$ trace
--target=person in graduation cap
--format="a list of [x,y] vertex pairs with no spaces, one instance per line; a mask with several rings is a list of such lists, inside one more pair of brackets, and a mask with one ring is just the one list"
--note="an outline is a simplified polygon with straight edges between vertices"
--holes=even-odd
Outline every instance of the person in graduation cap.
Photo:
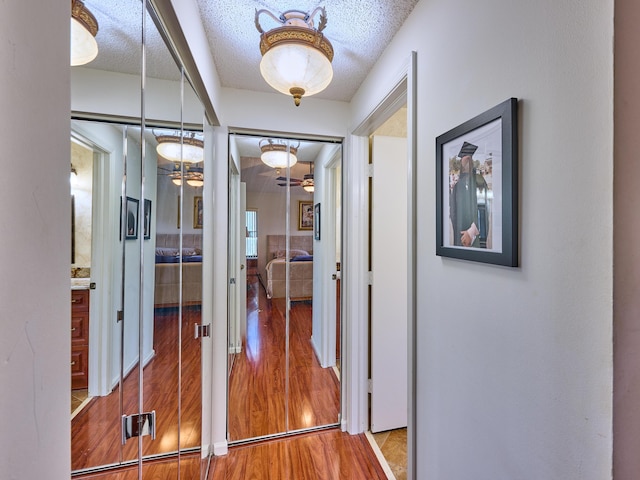
[[478,213],[476,182],[473,165],[473,155],[478,147],[468,142],[464,142],[458,155],[461,160],[461,169],[458,181],[454,186],[450,195],[450,217],[453,229],[453,241],[455,246],[474,247],[479,247],[479,230],[476,224]]

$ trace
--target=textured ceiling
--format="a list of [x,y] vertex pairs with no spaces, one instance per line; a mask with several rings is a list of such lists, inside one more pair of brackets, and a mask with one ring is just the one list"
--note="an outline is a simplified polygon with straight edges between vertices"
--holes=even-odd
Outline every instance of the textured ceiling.
[[[259,33],[256,29],[254,21],[256,9],[267,9],[277,16],[288,10],[311,12],[318,6],[325,6],[328,25],[323,32],[334,46],[333,81],[325,91],[315,95],[319,98],[343,101],[350,100],[386,46],[419,0],[327,0],[323,2],[304,0],[293,1],[287,0],[196,0],[221,82],[223,86],[258,91],[273,92],[260,75]],[[142,3],[131,0],[85,0],[85,4],[97,18],[99,25],[98,36],[99,56],[86,67],[132,74],[140,74],[141,34]],[[178,79],[178,70],[151,21],[147,15],[146,43],[147,73],[151,78]],[[264,14],[259,20],[265,31],[278,25]]]
[[[310,13],[317,7],[324,6],[327,14],[327,26],[323,32],[335,48],[333,62],[334,76],[333,81],[325,91],[317,94],[318,98],[346,101],[350,100],[384,49],[416,4],[418,0],[327,0],[322,2],[305,0],[269,0],[265,1],[245,0],[197,0],[202,16],[216,66],[223,86],[269,92],[274,92],[262,78],[259,71],[260,56],[259,47],[259,34],[254,23],[256,9],[266,9],[278,16],[287,10],[299,10]],[[259,19],[265,31],[279,25],[263,14]]]
[[[311,12],[318,6],[325,6],[328,25],[323,32],[334,46],[333,81],[326,90],[316,95],[319,98],[341,101],[350,101],[371,68],[414,7],[418,0],[327,0],[323,2],[304,0],[293,1],[217,0],[196,0],[221,82],[223,86],[258,91],[273,92],[260,75],[259,33],[254,24],[255,10],[266,9],[277,16],[288,10]],[[139,75],[141,70],[141,41],[142,3],[134,0],[85,0],[85,5],[92,11],[99,23],[99,31],[96,39],[99,46],[99,56],[85,68],[90,68]],[[161,79],[179,79],[179,70],[150,18],[146,14],[147,76]],[[249,138],[237,137],[237,146],[243,161],[243,179],[250,183],[256,182],[259,189],[278,189],[274,171],[260,162],[258,144],[260,137]],[[321,145],[303,142],[299,151],[300,163],[292,171],[292,176],[303,176],[317,155]],[[259,19],[265,31],[279,24],[263,15]],[[154,145],[154,138],[149,138],[150,143]]]

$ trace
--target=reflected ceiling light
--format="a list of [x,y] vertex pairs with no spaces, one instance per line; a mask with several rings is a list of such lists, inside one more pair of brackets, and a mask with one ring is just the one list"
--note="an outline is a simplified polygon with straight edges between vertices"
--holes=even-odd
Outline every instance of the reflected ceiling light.
[[196,138],[193,132],[189,135],[182,136],[180,135],[160,135],[155,137],[158,143],[156,150],[159,155],[168,160],[174,162],[196,163],[204,161],[204,142]]
[[311,161],[309,164],[310,173],[304,175],[303,180],[301,184],[302,187],[306,192],[313,193],[315,189],[314,179],[314,175],[312,171],[312,167],[313,163]]
[[185,173],[185,178],[188,185],[195,187],[202,187],[204,183],[204,178],[203,171],[202,167],[191,167],[188,172]]
[[[334,54],[332,45],[321,32],[326,26],[327,19],[324,7],[318,7],[310,14],[296,10],[290,10],[277,17],[266,9],[256,10],[255,23],[257,30],[261,33],[260,42],[260,49],[262,56],[260,67],[261,74],[269,85],[281,93],[293,95],[295,106],[299,106],[303,95],[309,96],[321,92],[330,84],[333,74],[331,62]],[[265,32],[259,22],[259,15],[265,13],[282,25]],[[314,29],[313,17],[321,11],[319,27]]]
[[284,168],[291,167],[297,163],[297,150],[299,146],[299,142],[295,147],[282,141],[275,141],[271,139],[262,139],[259,143],[261,151],[261,160],[267,165],[273,168]]
[[195,187],[202,187],[204,184],[204,176],[202,167],[195,167],[185,163],[184,172],[182,172],[179,161],[174,166],[174,168],[172,172],[168,174],[173,183],[178,186],[182,185],[183,179],[189,185]]
[[98,24],[96,19],[81,0],[71,0],[71,31],[70,62],[71,66],[77,66],[86,64],[95,59],[98,53],[98,45],[95,39],[98,31]]

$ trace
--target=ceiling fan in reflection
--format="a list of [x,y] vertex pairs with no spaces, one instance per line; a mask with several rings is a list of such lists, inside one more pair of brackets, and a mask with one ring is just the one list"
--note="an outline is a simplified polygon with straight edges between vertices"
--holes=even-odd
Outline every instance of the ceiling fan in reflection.
[[[277,176],[276,181],[280,182],[277,186],[288,186],[293,187],[298,186],[302,186],[304,190],[310,193],[314,193],[314,175],[312,169],[312,162],[309,162],[309,173],[304,175],[303,179],[293,178],[289,178],[289,183],[287,183],[287,178],[282,176]],[[279,173],[279,170],[276,172]]]

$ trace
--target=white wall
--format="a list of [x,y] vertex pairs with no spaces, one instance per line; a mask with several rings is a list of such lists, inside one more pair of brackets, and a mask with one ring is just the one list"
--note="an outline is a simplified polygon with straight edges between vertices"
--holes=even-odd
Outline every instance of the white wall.
[[312,97],[306,98],[300,106],[296,107],[292,99],[280,93],[268,93],[228,88],[222,88],[221,109],[216,109],[219,113],[224,126],[275,132],[344,137],[347,133],[347,124],[349,117],[349,106],[346,102],[328,101]]
[[5,145],[4,162],[28,173],[27,178],[19,179],[20,175],[8,174],[0,177],[0,243],[5,254],[0,281],[0,301],[3,311],[0,320],[0,451],[1,477],[7,479],[68,478],[70,469],[69,391],[70,387],[70,339],[69,330],[70,308],[69,274],[70,264],[69,165],[70,153],[69,130],[69,32],[70,4],[57,2],[34,4],[11,2],[0,5],[0,75],[1,135]]
[[[414,49],[418,53],[418,149],[417,316],[417,479],[441,479],[611,479],[612,429],[612,39],[613,1],[568,2],[513,0],[493,0],[477,3],[461,0],[435,0],[419,3],[354,99],[352,125],[356,125],[381,98],[380,85],[384,85]],[[520,98],[520,268],[505,268],[435,257],[435,137],[511,96]]]

